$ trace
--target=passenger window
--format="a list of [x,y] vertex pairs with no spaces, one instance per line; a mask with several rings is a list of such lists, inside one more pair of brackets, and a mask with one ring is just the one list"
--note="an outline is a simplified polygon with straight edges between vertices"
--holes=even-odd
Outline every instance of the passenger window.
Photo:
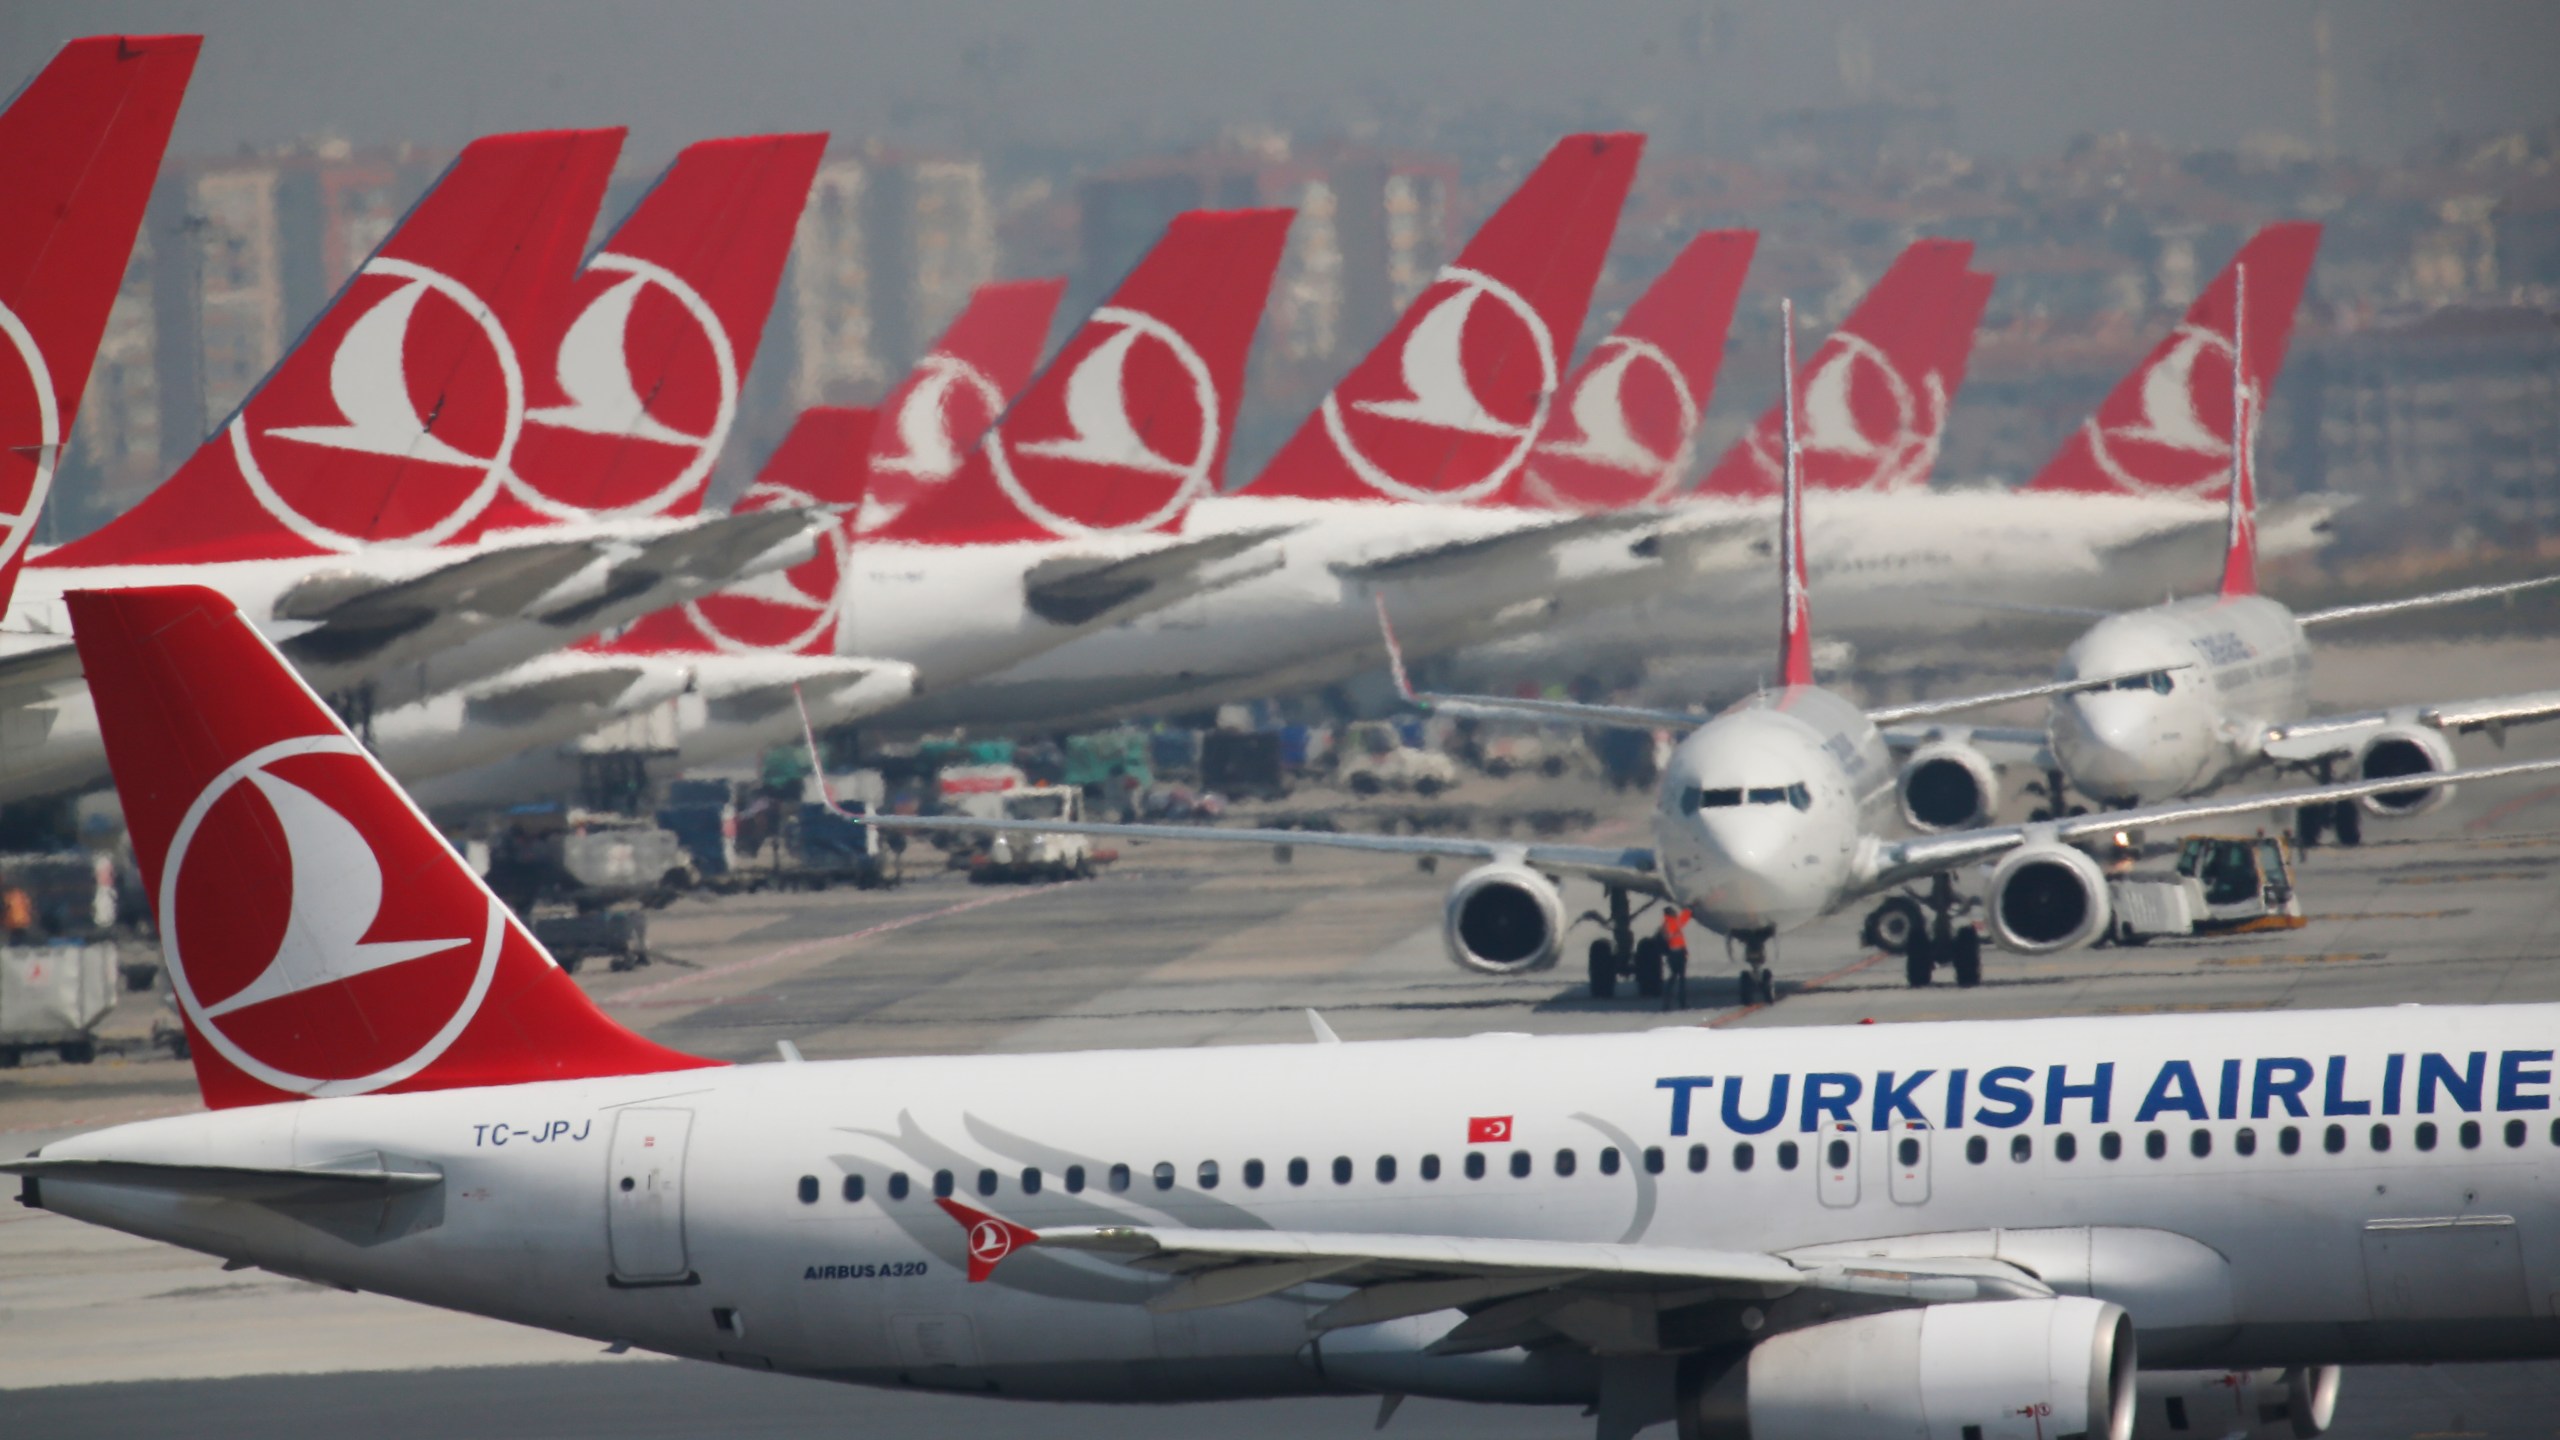
[[2236,1153],[2243,1157],[2253,1156],[2257,1148],[2257,1138],[2253,1128],[2241,1127],[2234,1135],[2234,1148]]
[[1844,1171],[1849,1168],[1851,1157],[1851,1144],[1844,1139],[1834,1138],[1826,1143],[1825,1152],[1825,1165],[1833,1171]]
[[2520,1148],[2525,1144],[2527,1136],[2527,1125],[2522,1119],[2510,1119],[2505,1126],[2505,1142],[2509,1148]]
[[1621,1155],[1615,1147],[1605,1147],[1598,1155],[1598,1168],[1603,1175],[1616,1175],[1621,1167]]
[[2413,1136],[2413,1143],[2420,1152],[2432,1152],[2436,1147],[2438,1136],[2437,1126],[2432,1122],[2421,1122],[2414,1127]]
[[1485,1154],[1480,1151],[1472,1151],[1464,1157],[1463,1169],[1467,1179],[1478,1180],[1484,1178],[1487,1168]]
[[[1693,1173],[1702,1173],[1707,1170],[1709,1162],[1709,1150],[1705,1144],[1693,1144],[1689,1149],[1687,1159],[1688,1169]],[[1750,1148],[1747,1143],[1737,1147],[1737,1155],[1747,1153]],[[1748,1169],[1750,1164],[1745,1160],[1737,1168]]]
[[934,1194],[937,1198],[948,1198],[955,1193],[956,1183],[953,1173],[946,1169],[935,1172],[932,1186]]
[[1160,1191],[1169,1191],[1176,1181],[1176,1170],[1171,1162],[1158,1162],[1153,1168],[1152,1177],[1155,1188]]
[[2155,1160],[2164,1158],[2167,1151],[2167,1144],[2164,1132],[2154,1130],[2147,1133],[2145,1139],[2145,1152],[2148,1157]]
[[1435,1181],[1440,1178],[1442,1166],[1440,1157],[1435,1154],[1427,1154],[1420,1158],[1418,1171],[1419,1177],[1426,1182]]
[[797,1193],[802,1204],[814,1204],[819,1199],[821,1187],[818,1178],[813,1175],[804,1175],[798,1180]]
[[1906,1167],[1916,1166],[1919,1162],[1921,1153],[1920,1143],[1915,1137],[1905,1136],[1897,1142],[1897,1159],[1899,1164]]
[[2069,1132],[2062,1132],[2054,1138],[2054,1155],[2057,1161],[2068,1163],[2076,1158],[2077,1151],[2076,1136]]
[[2213,1147],[2213,1138],[2210,1130],[2198,1129],[2191,1132],[2189,1146],[2191,1155],[2197,1158],[2206,1158],[2211,1155]]
[[1242,1168],[1243,1183],[1249,1188],[1260,1188],[1265,1180],[1265,1165],[1258,1159],[1248,1159]]
[[1376,1181],[1381,1184],[1393,1183],[1397,1174],[1397,1162],[1392,1155],[1382,1155],[1377,1158],[1375,1166]]
[[1793,1171],[1797,1166],[1800,1155],[1795,1141],[1780,1141],[1775,1152],[1777,1163],[1782,1170]]
[[1307,1183],[1310,1175],[1310,1164],[1305,1158],[1293,1158],[1288,1163],[1286,1169],[1288,1183],[1293,1186],[1302,1186]]
[[1747,1172],[1753,1169],[1756,1159],[1756,1155],[1753,1145],[1748,1142],[1740,1142],[1735,1145],[1733,1152],[1733,1167],[1738,1172]]
[[2288,1125],[2280,1129],[2278,1136],[2278,1148],[2281,1153],[2288,1156],[2298,1154],[2301,1146],[2301,1134],[2299,1128]]
[[2024,1163],[2032,1158],[2033,1145],[2031,1136],[2023,1133],[2013,1136],[2010,1145],[2010,1157],[2013,1162]]
[[847,1174],[843,1179],[841,1187],[842,1198],[848,1203],[859,1203],[865,1198],[865,1178],[859,1174]]
[[1036,1167],[1027,1167],[1021,1173],[1020,1179],[1022,1191],[1026,1196],[1040,1193],[1043,1182],[1042,1172]]
[[1108,1187],[1113,1192],[1125,1192],[1130,1188],[1132,1181],[1131,1167],[1124,1163],[1114,1163],[1108,1173]]
[[2550,1134],[2551,1142],[2556,1146],[2560,1146],[2560,1119],[2554,1119],[2550,1126]]
[[1576,1152],[1570,1149],[1560,1149],[1554,1156],[1554,1173],[1560,1177],[1570,1177],[1576,1172]]
[[908,1177],[902,1172],[894,1172],[887,1178],[887,1196],[893,1201],[902,1201],[907,1198],[910,1188]]
[[1220,1173],[1218,1163],[1213,1159],[1200,1161],[1197,1170],[1198,1187],[1204,1191],[1215,1189],[1219,1183]]
[[2324,1129],[2323,1146],[2325,1152],[2331,1154],[2341,1154],[2346,1147],[2347,1140],[2345,1128],[2341,1125],[2331,1124]]
[[998,1180],[997,1172],[991,1169],[982,1169],[978,1174],[976,1182],[977,1193],[983,1197],[992,1197],[997,1192]]
[[1511,1155],[1509,1164],[1510,1172],[1515,1178],[1526,1178],[1532,1173],[1533,1161],[1529,1151],[1516,1149]]
[[[1666,1157],[1662,1147],[1646,1147],[1643,1153],[1643,1167],[1648,1174],[1658,1175],[1664,1172],[1666,1161]],[[1704,1146],[1694,1147],[1703,1156]]]
[[2103,1132],[2100,1138],[2100,1154],[2103,1159],[2110,1161],[2120,1159],[2122,1152],[2122,1141],[2118,1132]]
[[2459,1142],[2462,1148],[2469,1150],[2479,1148],[2482,1140],[2482,1131],[2478,1121],[2466,1120],[2460,1126],[2457,1132]]
[[2376,1123],[2369,1128],[2369,1141],[2372,1150],[2378,1153],[2388,1151],[2391,1146],[2391,1130],[2387,1124]]
[[1079,1194],[1084,1190],[1086,1182],[1086,1172],[1082,1165],[1071,1165],[1064,1171],[1064,1182],[1066,1191],[1071,1194]]
[[1348,1185],[1353,1178],[1354,1166],[1349,1157],[1336,1157],[1331,1166],[1332,1178],[1337,1185]]
[[1968,1163],[1979,1165],[1987,1161],[1988,1153],[1988,1142],[1982,1135],[1968,1136],[1965,1147],[1965,1153]]

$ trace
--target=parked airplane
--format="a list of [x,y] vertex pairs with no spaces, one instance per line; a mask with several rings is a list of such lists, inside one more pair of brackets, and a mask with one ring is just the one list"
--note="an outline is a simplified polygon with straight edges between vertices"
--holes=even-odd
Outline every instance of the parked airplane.
[[1126,838],[1344,849],[1481,860],[1454,884],[1444,908],[1444,940],[1455,963],[1488,974],[1514,974],[1555,964],[1568,922],[1555,876],[1577,874],[1601,883],[1609,898],[1611,935],[1593,941],[1588,957],[1593,991],[1606,995],[1633,965],[1631,896],[1658,896],[1741,948],[1743,1000],[1774,1004],[1778,993],[1767,963],[1776,938],[1861,899],[1927,881],[1931,923],[1905,950],[1910,982],[1926,985],[1943,964],[1962,986],[1979,981],[1980,932],[1954,922],[1953,870],[1996,859],[1984,896],[1994,939],[2010,950],[2037,955],[2085,945],[2108,933],[2112,914],[2104,873],[2076,844],[2120,829],[2321,804],[2560,768],[2560,759],[2442,772],[2418,788],[2399,775],[2226,800],[2184,802],[1892,841],[1877,833],[1894,805],[1895,771],[1884,726],[2037,696],[2112,689],[2136,674],[2090,674],[1999,693],[1868,710],[1814,684],[1790,308],[1782,379],[1781,614],[1779,684],[1709,718],[1686,712],[1475,696],[1418,695],[1421,702],[1456,710],[1690,729],[1666,766],[1652,820],[1655,847],[1601,847],[1448,837],[878,815],[864,822],[896,829],[1073,831]]
[[932,347],[878,406],[886,422],[874,429],[860,482],[862,499],[855,530],[858,535],[881,530],[922,493],[953,478],[1005,407],[1031,380],[1067,282],[1062,278],[991,282],[978,287]]
[[[2488,730],[2502,741],[2506,727],[2560,716],[2560,691],[2406,704],[2382,710],[2314,717],[2311,702],[2311,628],[2340,621],[2474,601],[2560,583],[2560,575],[2297,613],[2259,590],[2253,453],[2258,410],[2254,391],[2235,377],[2252,369],[2245,361],[2234,370],[2229,412],[2240,417],[2229,446],[2228,541],[2218,593],[2103,617],[2066,651],[2058,672],[2134,675],[2117,688],[2054,700],[2046,733],[1949,734],[1905,768],[1901,786],[1905,816],[1917,829],[1934,830],[1976,824],[1998,804],[1997,757],[2026,745],[2036,763],[2053,771],[2045,793],[2060,798],[2064,785],[2118,807],[2208,793],[2252,773],[2289,771],[2370,779],[2431,775],[2455,768],[2449,736]],[[2299,838],[2308,846],[2329,828],[2346,844],[2361,841],[2362,813],[2391,818],[2426,813],[2451,798],[2450,786],[2369,794],[2357,802],[2308,806],[2298,813]],[[2235,353],[2251,358],[2245,327],[2232,333]],[[2065,454],[2095,454],[2084,441]],[[2245,298],[2246,271],[2236,281]]]
[[[208,1110],[68,1136],[11,1161],[22,1204],[298,1278],[731,1365],[861,1383],[1105,1402],[1353,1393],[1588,1407],[1604,1440],[1674,1420],[1684,1435],[1784,1440],[1893,1432],[2000,1440],[2172,1433],[2204,1420],[2222,1434],[2315,1436],[2335,1418],[2339,1363],[2507,1359],[2560,1354],[2560,1327],[2534,1299],[2560,1289],[2551,1035],[2560,1007],[2529,1005],[1366,1043],[726,1065],[660,1047],[609,1020],[446,846],[339,721],[219,593],[187,587],[70,596]],[[2227,1393],[2263,1406],[2226,1428],[2202,1399]]]

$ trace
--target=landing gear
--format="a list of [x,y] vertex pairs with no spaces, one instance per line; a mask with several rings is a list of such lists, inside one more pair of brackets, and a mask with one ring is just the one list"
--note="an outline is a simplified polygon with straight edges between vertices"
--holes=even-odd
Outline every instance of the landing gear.
[[[1588,954],[1590,994],[1595,1000],[1614,999],[1618,975],[1637,971],[1637,945],[1633,932],[1633,912],[1628,891],[1612,885],[1605,890],[1609,911],[1606,918],[1589,912],[1583,917],[1608,925],[1609,935],[1592,941]],[[1641,993],[1659,993],[1658,979],[1655,990]]]
[[1910,954],[1913,940],[1925,926],[1925,919],[1920,903],[1906,895],[1887,898],[1870,912],[1864,924],[1862,939],[1869,947],[1891,954]]
[[1774,1005],[1778,999],[1774,979],[1768,968],[1770,933],[1763,932],[1758,934],[1735,936],[1743,942],[1742,962],[1744,969],[1739,981],[1740,1001],[1743,1005]]
[[1663,992],[1666,966],[1666,948],[1658,937],[1646,936],[1635,943],[1632,969],[1638,996],[1645,998],[1659,998]]
[[2064,816],[2068,813],[2085,813],[2085,809],[2075,809],[2067,806],[2068,788],[2066,778],[2058,768],[2047,770],[2043,781],[2031,781],[2024,787],[2027,792],[2043,796],[2047,803],[2031,809],[2028,817],[2029,823],[2044,823]]
[[1616,949],[1608,938],[1595,938],[1590,943],[1588,954],[1588,986],[1591,997],[1600,1000],[1614,999],[1619,968]]
[[1952,917],[1965,903],[1956,894],[1951,876],[1941,874],[1935,877],[1925,900],[1916,901],[1904,896],[1896,899],[1918,911],[1924,904],[1928,913],[1927,923],[1915,927],[1905,953],[1907,983],[1916,989],[1932,983],[1937,966],[1951,967],[1958,987],[1969,988],[1979,984],[1981,972],[1981,937],[1978,928],[1969,922],[1959,926]]
[[2334,835],[2338,845],[2353,847],[2361,844],[2362,810],[2356,801],[2339,801],[2298,807],[2296,818],[2296,847],[2306,851],[2318,845],[2325,829]]
[[330,693],[324,701],[368,752],[375,751],[374,719],[376,707],[374,689],[369,683]]
[[2333,825],[2338,842],[2343,846],[2352,847],[2360,846],[2362,807],[2355,801],[2341,801],[2334,804]]

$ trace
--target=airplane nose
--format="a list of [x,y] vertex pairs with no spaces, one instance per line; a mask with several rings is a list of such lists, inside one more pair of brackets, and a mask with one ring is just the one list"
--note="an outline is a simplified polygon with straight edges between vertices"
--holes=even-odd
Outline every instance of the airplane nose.
[[2186,750],[2169,718],[2157,704],[2126,703],[2130,697],[2108,696],[2087,699],[2070,706],[2065,749],[2070,778],[2082,792],[2106,798],[2146,798],[2172,792],[2182,777]]
[[1702,902],[1714,929],[1726,932],[1797,924],[1819,910],[1826,876],[1795,823],[1797,812],[1787,806],[1747,806],[1697,817],[1711,878]]

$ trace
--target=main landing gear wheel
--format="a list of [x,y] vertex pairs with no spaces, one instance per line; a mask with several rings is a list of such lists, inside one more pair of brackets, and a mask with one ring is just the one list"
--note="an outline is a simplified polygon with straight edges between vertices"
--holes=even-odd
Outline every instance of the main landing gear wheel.
[[1925,917],[1920,903],[1907,896],[1893,896],[1878,904],[1866,917],[1862,938],[1869,947],[1891,954],[1909,954],[1914,938],[1925,928]]
[[1977,929],[1969,926],[1955,933],[1951,943],[1951,965],[1959,988],[1971,988],[1979,984],[1981,977],[1981,935]]
[[1925,952],[1926,947],[1917,947],[1908,951],[1905,956],[1907,984],[1913,988],[1924,988],[1930,985],[1933,979],[1934,964]]
[[1636,942],[1632,969],[1637,993],[1642,998],[1658,998],[1662,995],[1666,964],[1665,947],[1659,937],[1647,936]]
[[1593,999],[1608,1000],[1615,998],[1617,979],[1621,974],[1640,973],[1638,945],[1634,935],[1634,911],[1628,891],[1618,887],[1605,888],[1609,914],[1605,918],[1589,911],[1582,917],[1607,925],[1610,934],[1592,941],[1588,954],[1589,991]]
[[1907,983],[1916,989],[1932,983],[1936,967],[1943,965],[1952,969],[1958,986],[1968,988],[1980,983],[1981,933],[1972,923],[1958,924],[1953,917],[1961,904],[1950,877],[1942,873],[1934,878],[1925,902],[1895,897],[1925,916],[1911,933],[1905,954]]
[[1588,984],[1591,997],[1598,1000],[1614,1000],[1619,969],[1617,953],[1613,944],[1608,938],[1596,938],[1591,941],[1588,953]]
[[2353,801],[2335,802],[2332,821],[2337,839],[2341,845],[2350,847],[2361,846],[2362,810],[2358,803]]

